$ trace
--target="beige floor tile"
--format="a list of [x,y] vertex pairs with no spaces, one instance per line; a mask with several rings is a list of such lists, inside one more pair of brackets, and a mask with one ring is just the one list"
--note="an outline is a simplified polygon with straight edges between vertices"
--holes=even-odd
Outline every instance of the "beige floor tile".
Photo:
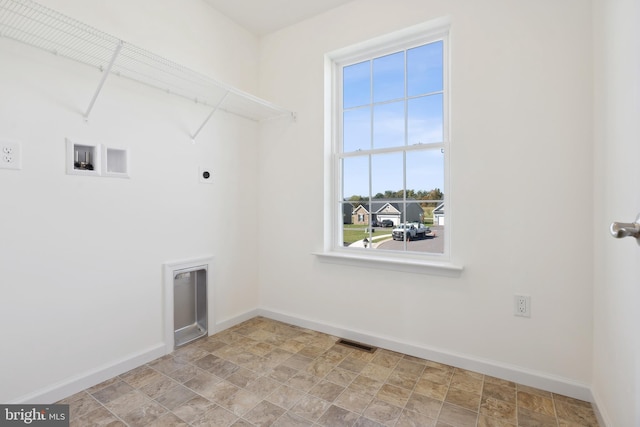
[[210,409],[216,405],[214,403],[200,396],[196,396],[198,397],[193,398],[179,406],[172,411],[176,416],[190,424],[197,420],[206,412]]
[[451,380],[450,385],[452,387],[463,390],[480,395],[482,392],[483,383],[483,379],[481,375],[472,373],[470,371],[460,370],[456,370]]
[[405,409],[400,416],[396,424],[396,427],[434,427],[436,424],[436,419],[419,412]]
[[163,375],[162,377],[155,381],[147,384],[139,389],[153,400],[154,399],[164,394],[170,390],[179,386],[179,383],[172,379]]
[[573,405],[580,406],[587,408],[592,409],[592,404],[589,402],[557,394],[553,394],[552,396],[555,402],[559,402]]
[[270,379],[266,377],[260,377],[253,381],[245,387],[246,390],[251,392],[263,398],[269,395],[281,386],[281,383]]
[[532,387],[519,384],[516,384],[517,390],[519,392],[525,392],[529,394],[537,395],[543,397],[551,399],[553,396],[551,392]]
[[481,414],[479,415],[477,427],[515,427],[517,424],[506,421],[502,419],[494,418]]
[[91,412],[101,407],[100,403],[92,396],[87,393],[84,392],[74,395],[72,401],[66,401],[64,400],[59,403],[64,404],[69,404],[69,414],[71,419],[75,419]]
[[251,383],[259,379],[260,375],[248,369],[244,368],[239,369],[227,377],[225,380],[241,388],[245,388]]
[[299,401],[307,394],[303,391],[292,388],[285,385],[282,385],[272,393],[264,399],[283,408],[289,410]]
[[360,375],[354,379],[348,387],[350,389],[359,392],[363,394],[370,394],[371,396],[375,396],[379,390],[384,384],[383,382],[377,381],[362,375]]
[[590,405],[588,406],[581,403],[576,404],[568,403],[568,400],[554,398],[555,402],[555,407],[558,419],[568,424],[573,423],[587,427],[598,427],[598,423],[594,412]]
[[314,426],[312,422],[289,412],[288,412],[279,417],[271,427],[309,427]]
[[553,417],[555,417],[555,411],[553,402],[551,398],[545,397],[538,394],[531,394],[520,390],[517,394],[517,404],[518,408],[523,408],[546,415]]
[[223,380],[204,390],[197,392],[204,397],[216,403],[225,402],[234,397],[240,390],[240,388],[231,383],[230,383],[225,380]]
[[191,390],[181,385],[178,385],[155,399],[159,403],[168,409],[172,410],[178,407],[189,400],[190,400],[198,395]]
[[346,389],[336,400],[335,398],[334,404],[355,413],[362,414],[374,398],[374,396],[370,395],[366,395],[356,391],[350,389]]
[[365,368],[368,363],[362,360],[348,356],[337,366],[343,369],[354,372],[359,373]]
[[321,380],[319,378],[305,372],[299,372],[288,380],[286,384],[291,387],[306,392]]
[[167,375],[176,371],[179,369],[189,365],[189,363],[183,360],[179,360],[172,357],[163,359],[159,359],[149,364],[150,367],[163,374]]
[[455,427],[475,427],[477,422],[478,416],[478,412],[471,411],[449,403],[444,403],[438,418],[438,422],[442,422]]
[[184,383],[185,386],[190,389],[203,396],[209,393],[209,389],[210,391],[216,385],[223,380],[218,377],[205,371],[200,371],[191,379]]
[[411,391],[389,384],[384,384],[377,393],[376,398],[382,400],[398,407],[403,408],[411,395]]
[[389,377],[386,382],[393,385],[409,390],[413,390],[419,378],[414,375],[402,372],[394,371]]
[[372,363],[389,368],[394,368],[397,364],[402,358],[401,354],[385,350],[378,350],[375,356],[372,360]]
[[216,401],[217,404],[229,411],[240,417],[247,413],[262,401],[262,398],[246,390],[241,389],[237,393],[229,395],[225,395]]
[[224,342],[211,337],[209,339],[202,341],[201,345],[198,347],[205,351],[211,353],[215,352],[216,351],[228,345]]
[[345,360],[350,354],[350,350],[344,348],[340,346],[333,346],[324,352],[319,358],[329,363],[337,365]]
[[370,419],[385,425],[394,425],[397,420],[400,416],[402,412],[402,408],[382,400],[375,398],[369,405],[362,415]]
[[555,417],[532,411],[525,408],[518,407],[518,427],[557,427],[558,423]]
[[326,375],[325,379],[334,383],[345,387],[351,384],[355,378],[357,378],[358,374],[350,371],[345,370],[341,368],[335,368]]
[[480,406],[480,402],[481,398],[479,394],[474,393],[464,390],[459,389],[454,387],[450,387],[445,398],[445,402],[476,412],[478,412]]
[[305,395],[291,410],[292,413],[306,419],[314,422],[318,420],[331,405],[330,403],[313,396]]
[[405,406],[405,409],[412,411],[418,412],[430,418],[436,419],[442,407],[443,402],[438,400],[415,393],[413,393],[410,397]]
[[143,425],[155,427],[193,425],[251,427],[262,425],[281,427],[316,426],[394,427],[461,427],[465,426],[494,427],[524,427],[528,426],[581,427],[598,426],[590,403],[474,372],[380,348],[371,353],[337,344],[337,337],[261,317],[257,317],[222,332],[181,347],[172,353],[64,399],[58,403],[70,405],[71,427],[107,426]]
[[120,397],[125,394],[126,394],[135,390],[133,387],[125,382],[120,380],[111,385],[93,393],[92,396],[98,401],[103,404],[105,404]]
[[333,364],[321,359],[315,359],[306,367],[305,372],[320,378],[323,378],[337,366]]
[[368,363],[360,373],[362,375],[380,382],[385,382],[389,377],[393,371],[393,369],[372,363]]
[[480,408],[480,414],[491,418],[495,418],[510,423],[515,423],[517,419],[517,411],[515,403],[510,403],[490,397],[483,397]]
[[514,404],[516,403],[516,394],[515,383],[513,387],[506,385],[490,382],[485,380],[485,383],[483,387],[482,396],[484,398],[491,398]]
[[280,365],[272,368],[264,374],[271,379],[283,383],[287,382],[288,380],[298,373],[298,370],[285,366]]
[[448,384],[444,384],[432,381],[427,379],[423,376],[416,384],[413,392],[426,396],[442,401],[445,399],[447,392],[449,388]]
[[233,424],[238,418],[236,415],[217,405],[214,405],[194,421],[190,424],[195,427],[227,427]]
[[329,427],[351,427],[356,421],[360,416],[343,408],[337,407],[339,406],[331,405],[327,410],[318,420],[317,423],[322,426]]
[[269,426],[271,425],[286,412],[286,410],[278,406],[266,401],[262,401],[248,413],[243,418],[257,426]]
[[167,410],[156,402],[151,401],[134,409],[122,417],[122,419],[129,427],[141,427],[146,426],[155,421],[167,412]]
[[189,425],[185,422],[172,413],[166,413],[158,418],[154,421],[147,425],[146,427],[189,427]]
[[432,382],[445,385],[449,385],[453,376],[453,369],[441,368],[427,365],[424,370],[421,378]]
[[116,383],[122,380],[118,377],[114,377],[112,378],[107,380],[85,390],[85,392],[91,394]]
[[129,412],[146,405],[150,403],[151,399],[143,393],[138,390],[134,390],[105,404],[105,407],[119,417],[124,418]]
[[506,380],[486,375],[485,374],[484,382],[485,380],[485,385],[487,384],[491,384],[504,387],[507,387],[515,390],[516,388],[516,383]]
[[70,423],[70,427],[79,427],[115,425],[121,423],[120,425],[124,425],[116,416],[105,408],[99,405],[99,407],[88,413],[79,416],[70,414],[71,421]]

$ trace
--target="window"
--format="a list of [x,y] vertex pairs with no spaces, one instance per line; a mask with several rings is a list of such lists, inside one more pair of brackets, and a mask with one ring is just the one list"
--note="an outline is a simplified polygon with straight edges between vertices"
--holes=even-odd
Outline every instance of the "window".
[[436,33],[430,28],[427,35],[423,29],[410,34],[403,32],[401,38],[386,37],[381,43],[371,42],[364,48],[349,49],[330,55],[333,91],[332,97],[331,190],[331,241],[328,250],[351,255],[358,254],[368,257],[399,258],[412,258],[427,261],[448,261],[448,241],[450,222],[444,219],[447,213],[448,125],[448,30],[441,26]]

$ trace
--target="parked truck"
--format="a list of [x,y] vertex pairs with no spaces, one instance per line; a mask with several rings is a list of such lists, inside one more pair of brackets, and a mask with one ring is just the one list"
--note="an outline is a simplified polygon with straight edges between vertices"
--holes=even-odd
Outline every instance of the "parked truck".
[[401,224],[392,230],[392,236],[393,240],[405,240],[405,233],[407,241],[408,240],[425,237],[432,232],[429,227],[427,227],[420,223],[408,223],[406,224]]

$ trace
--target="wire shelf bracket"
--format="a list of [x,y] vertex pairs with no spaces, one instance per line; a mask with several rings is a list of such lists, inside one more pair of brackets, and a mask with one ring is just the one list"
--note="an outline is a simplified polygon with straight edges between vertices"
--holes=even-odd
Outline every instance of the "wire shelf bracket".
[[106,80],[109,75],[114,64],[122,48],[123,44],[121,41],[117,46],[113,54],[112,58],[103,74],[98,86],[83,117],[87,121],[93,107],[99,95]]
[[201,125],[192,136],[192,140],[195,144],[195,141],[198,135],[214,114],[220,107],[224,102],[228,96],[230,92],[226,92],[219,102],[213,109],[209,114]]
[[85,120],[88,118],[108,76],[114,74],[212,108],[214,110],[192,137],[196,138],[215,111],[220,110],[258,122],[269,119],[288,117],[295,121],[295,113],[190,69],[182,65],[164,58],[39,4],[31,0],[0,0],[0,36],[35,47],[86,65],[103,72],[102,78],[84,115]]

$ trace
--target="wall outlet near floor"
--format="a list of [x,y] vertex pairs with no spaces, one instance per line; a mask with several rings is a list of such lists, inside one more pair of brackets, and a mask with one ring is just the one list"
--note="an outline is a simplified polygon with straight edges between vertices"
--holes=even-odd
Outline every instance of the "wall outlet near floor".
[[0,169],[12,169],[19,170],[22,168],[21,161],[21,145],[19,142],[0,140]]
[[514,300],[515,304],[514,309],[514,315],[522,317],[531,317],[531,300],[530,296],[524,295],[515,295]]

